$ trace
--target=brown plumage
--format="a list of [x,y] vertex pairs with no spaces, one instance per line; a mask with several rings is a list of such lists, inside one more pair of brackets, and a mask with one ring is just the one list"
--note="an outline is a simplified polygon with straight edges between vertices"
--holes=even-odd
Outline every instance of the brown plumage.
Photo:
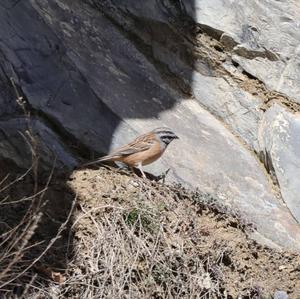
[[168,145],[171,141],[178,138],[169,128],[163,127],[162,128],[158,128],[151,131],[138,137],[131,142],[119,148],[118,148],[108,155],[100,158],[96,160],[82,165],[82,166],[86,166],[94,164],[99,162],[112,161],[119,161],[126,164],[130,167],[137,167],[141,172],[144,178],[146,177],[141,166],[149,164],[159,159],[164,152]]

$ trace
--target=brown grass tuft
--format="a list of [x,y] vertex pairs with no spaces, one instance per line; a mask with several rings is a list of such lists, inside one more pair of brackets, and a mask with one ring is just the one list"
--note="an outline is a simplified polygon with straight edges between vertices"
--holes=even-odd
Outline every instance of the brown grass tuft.
[[252,229],[236,212],[226,209],[209,195],[198,192],[190,192],[179,186],[167,186],[138,179],[102,168],[96,171],[77,171],[72,177],[70,183],[78,195],[79,203],[72,228],[74,233],[74,255],[69,265],[68,279],[60,289],[60,294],[68,298],[238,298],[260,298],[273,295],[278,288],[287,291],[291,298],[299,298],[299,272],[295,272],[295,265],[299,265],[300,259],[297,255],[278,252],[258,245],[248,238],[248,231]]

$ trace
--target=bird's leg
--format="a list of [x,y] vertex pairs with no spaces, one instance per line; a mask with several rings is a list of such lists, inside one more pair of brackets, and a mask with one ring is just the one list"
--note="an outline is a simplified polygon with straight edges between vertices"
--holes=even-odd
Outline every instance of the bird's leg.
[[138,177],[134,170],[134,167],[130,166],[130,169],[134,176]]
[[[136,172],[134,168],[135,167],[130,166],[130,169],[133,174],[134,177],[140,178],[140,177]],[[140,169],[139,170],[140,172]]]
[[143,178],[146,178],[146,176],[142,168],[142,163],[140,162],[135,166],[138,168],[141,173]]

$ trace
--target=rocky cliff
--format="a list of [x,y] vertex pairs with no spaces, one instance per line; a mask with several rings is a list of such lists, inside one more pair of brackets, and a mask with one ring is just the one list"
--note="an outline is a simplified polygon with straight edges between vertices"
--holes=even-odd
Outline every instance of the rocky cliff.
[[[300,145],[299,48],[299,24],[300,4],[295,0],[287,3],[279,1],[179,0],[149,0],[145,1],[95,0],[34,0],[22,1],[1,0],[0,8],[0,156],[26,168],[30,165],[30,149],[22,135],[29,126],[39,141],[41,164],[44,168],[51,166],[56,158],[56,167],[73,169],[81,160],[98,156],[130,140],[138,134],[160,125],[170,126],[180,137],[180,141],[171,145],[161,161],[147,169],[155,174],[171,167],[168,179],[211,193],[227,205],[239,208],[258,228],[252,237],[265,244],[292,249],[300,249],[300,203],[299,199]],[[18,91],[24,98],[27,114],[17,105],[11,78],[16,82]]]

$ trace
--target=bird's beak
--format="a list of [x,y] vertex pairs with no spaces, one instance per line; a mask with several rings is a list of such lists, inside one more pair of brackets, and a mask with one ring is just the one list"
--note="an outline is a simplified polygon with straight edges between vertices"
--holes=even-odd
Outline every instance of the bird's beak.
[[176,135],[175,134],[174,139],[181,139]]

